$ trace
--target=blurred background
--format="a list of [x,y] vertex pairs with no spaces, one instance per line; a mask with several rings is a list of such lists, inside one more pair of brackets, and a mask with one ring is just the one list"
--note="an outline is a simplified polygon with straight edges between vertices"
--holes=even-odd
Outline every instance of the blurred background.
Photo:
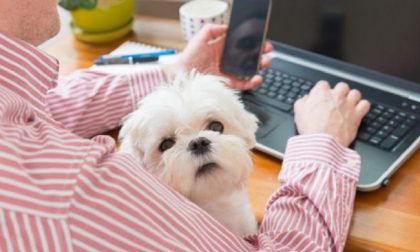
[[[180,6],[184,3],[190,0],[136,0],[135,9],[134,13],[142,15],[148,15],[166,18],[171,18],[178,19],[179,16],[178,11]],[[40,48],[45,49],[52,45],[56,41],[66,34],[70,34],[70,29],[69,25],[70,23],[71,17],[69,12],[60,7],[58,9],[60,17],[61,23],[61,29],[58,35],[50,40],[41,45]],[[223,0],[229,2],[232,0]]]

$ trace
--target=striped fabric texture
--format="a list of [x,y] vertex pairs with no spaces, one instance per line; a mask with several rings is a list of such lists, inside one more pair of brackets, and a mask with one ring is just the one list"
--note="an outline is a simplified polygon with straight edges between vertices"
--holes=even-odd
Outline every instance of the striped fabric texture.
[[289,140],[282,171],[279,177],[279,187],[267,204],[265,216],[257,233],[244,238],[237,237],[192,203],[160,182],[144,170],[127,154],[115,153],[115,141],[107,136],[94,136],[119,125],[122,118],[134,109],[138,101],[165,80],[160,68],[143,71],[130,75],[112,75],[89,71],[80,71],[63,78],[58,78],[58,65],[56,60],[23,41],[0,33],[0,251],[258,251],[342,251],[344,246],[349,227],[360,166],[360,157],[356,153],[337,144],[333,138],[327,135],[309,135],[295,137]]

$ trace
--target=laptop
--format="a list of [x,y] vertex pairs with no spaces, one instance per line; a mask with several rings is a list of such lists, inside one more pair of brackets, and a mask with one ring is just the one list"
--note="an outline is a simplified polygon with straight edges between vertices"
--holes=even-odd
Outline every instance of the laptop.
[[353,88],[360,90],[364,98],[371,102],[372,107],[359,128],[357,138],[352,146],[361,156],[362,164],[358,190],[363,191],[372,191],[390,183],[391,175],[419,148],[420,140],[420,1],[380,0],[365,1],[361,0],[273,0],[270,22],[267,37],[275,46],[271,56],[273,60],[272,67],[261,72],[265,80],[259,88],[242,93],[245,106],[261,120],[257,135],[257,144],[256,149],[278,158],[283,158],[287,140],[296,134],[293,115],[293,103],[308,92],[318,80],[328,80],[332,86],[341,81],[345,81]]

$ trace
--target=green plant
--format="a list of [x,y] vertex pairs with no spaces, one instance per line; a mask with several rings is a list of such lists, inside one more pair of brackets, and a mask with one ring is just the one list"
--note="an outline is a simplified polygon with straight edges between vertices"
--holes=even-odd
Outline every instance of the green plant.
[[79,9],[79,8],[84,9],[90,10],[95,8],[98,0],[58,0],[58,4],[65,9],[72,11]]

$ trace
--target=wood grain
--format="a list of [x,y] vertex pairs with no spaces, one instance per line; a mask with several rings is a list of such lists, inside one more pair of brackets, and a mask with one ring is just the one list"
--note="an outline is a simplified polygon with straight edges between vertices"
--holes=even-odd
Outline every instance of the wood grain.
[[[420,251],[420,153],[418,150],[394,175],[389,186],[373,192],[365,193],[359,192],[356,197],[355,210],[345,251]],[[98,56],[114,49],[127,39],[178,49],[182,49],[185,44],[182,40],[179,24],[177,20],[137,16],[133,29],[133,33],[122,39],[113,43],[104,45],[91,45],[82,43],[73,38],[71,34],[64,37],[46,51],[60,60],[61,64],[60,72],[66,74],[80,68],[88,68]],[[261,153],[254,151],[254,167],[248,185],[248,191],[252,206],[259,220],[262,219],[266,203],[270,196],[278,187],[277,177],[281,167],[281,161]],[[115,137],[118,133],[118,129],[105,133]]]

